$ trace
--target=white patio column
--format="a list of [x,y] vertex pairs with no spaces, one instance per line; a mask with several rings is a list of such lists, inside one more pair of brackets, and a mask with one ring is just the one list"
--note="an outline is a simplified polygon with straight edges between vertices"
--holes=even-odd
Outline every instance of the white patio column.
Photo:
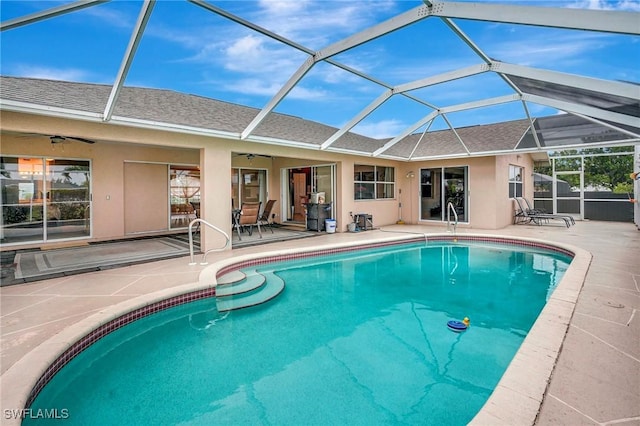
[[[200,151],[201,195],[201,218],[213,225],[225,231],[231,239],[232,231],[231,206],[231,151],[216,144],[214,142],[211,147],[205,147]],[[203,224],[201,228],[201,243],[202,251],[222,247],[225,242],[224,236]],[[230,243],[228,249],[232,249]]]

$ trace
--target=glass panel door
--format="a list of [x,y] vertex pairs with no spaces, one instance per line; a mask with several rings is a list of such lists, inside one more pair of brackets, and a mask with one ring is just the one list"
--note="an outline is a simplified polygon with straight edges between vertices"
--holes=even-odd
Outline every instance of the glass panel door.
[[1,173],[0,199],[2,206],[2,213],[0,227],[0,239],[4,244],[31,242],[42,242],[56,239],[86,237],[90,236],[90,162],[85,160],[55,159],[12,157],[2,157],[0,169]]
[[2,219],[0,235],[3,244],[44,240],[44,201],[43,194],[45,193],[43,176],[44,172],[44,162],[42,158],[24,158],[2,157],[1,166],[1,183],[0,200],[2,204]]
[[447,216],[447,207],[450,202],[457,213],[459,222],[467,222],[467,214],[468,199],[467,180],[468,166],[459,167],[420,169],[420,220],[432,220],[445,221]]
[[46,161],[46,180],[45,185],[47,189],[46,219],[45,226],[47,240],[77,237],[85,237],[90,235],[90,175],[89,162],[80,160],[55,159]]
[[330,166],[321,166],[312,168],[313,177],[312,182],[312,192],[324,194],[324,203],[333,203],[333,189],[334,185],[333,178],[333,166],[329,165]]
[[317,203],[331,204],[331,217],[334,213],[335,185],[335,165],[331,165],[314,166],[283,169],[281,173],[282,182],[281,194],[282,192],[282,220],[285,221],[299,223],[305,223],[307,210],[306,206],[308,202]]
[[232,198],[231,202],[233,208],[239,208],[243,202],[261,202],[265,204],[267,200],[267,171],[259,169],[246,169],[234,169],[231,171],[232,175]]
[[200,207],[200,171],[198,167],[175,166],[171,165],[170,170],[170,229],[187,227],[191,221],[199,217]]
[[[458,220],[461,222],[467,222],[467,194],[466,175],[467,167],[444,168],[444,194],[446,199],[444,204],[446,209],[450,202],[457,213]],[[446,210],[444,216],[446,219]]]
[[420,216],[421,220],[442,220],[442,193],[441,189],[442,181],[442,172],[440,167],[436,169],[421,169],[420,174]]

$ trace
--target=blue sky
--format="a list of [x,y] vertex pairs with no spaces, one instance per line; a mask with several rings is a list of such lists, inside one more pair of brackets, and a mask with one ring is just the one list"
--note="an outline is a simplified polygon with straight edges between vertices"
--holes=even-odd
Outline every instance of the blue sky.
[[[307,58],[305,54],[185,1],[159,0],[155,7],[126,80],[125,85],[170,89],[254,107],[262,108]],[[141,7],[141,1],[114,1],[4,32],[1,36],[1,74],[6,75],[113,84]],[[505,62],[605,79],[640,82],[640,42],[639,37],[460,20],[453,21],[490,57]],[[312,50],[318,50],[364,29],[421,5],[422,1],[303,1],[208,1],[213,4]],[[429,18],[335,56],[335,60],[391,85],[396,85],[480,63],[480,59],[439,19]],[[340,127],[384,92],[384,88],[326,63],[318,63],[274,110]],[[513,93],[501,79],[490,73],[414,91],[415,95],[439,107]],[[401,97],[395,96],[355,128],[357,132],[375,137],[388,137],[396,134],[430,113],[431,109]],[[488,123],[527,117],[518,103],[449,114],[453,125],[459,126]],[[507,3],[528,5],[618,10],[640,12],[640,0],[511,1]],[[2,21],[44,10],[68,2],[3,0],[0,4]],[[530,104],[532,115],[552,115],[558,111]],[[443,128],[447,123],[435,122],[431,129]]]

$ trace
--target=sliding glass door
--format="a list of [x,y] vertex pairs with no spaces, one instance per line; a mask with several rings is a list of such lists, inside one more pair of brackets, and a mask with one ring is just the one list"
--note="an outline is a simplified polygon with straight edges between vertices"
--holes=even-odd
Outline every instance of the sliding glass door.
[[201,192],[200,194],[200,171],[198,166],[183,166],[171,165],[169,169],[170,205],[170,229],[187,227],[192,220],[199,217]]
[[231,208],[239,208],[245,202],[261,202],[265,204],[268,196],[267,179],[267,170],[259,169],[239,168],[231,170],[232,192]]
[[281,173],[282,185],[282,202],[281,206],[283,213],[282,220],[285,221],[299,223],[305,223],[306,219],[306,209],[307,203],[311,202],[323,204],[331,204],[331,213],[332,217],[334,213],[335,181],[335,165],[329,164],[330,165],[312,166],[282,169]]
[[428,220],[447,221],[447,207],[451,209],[449,214],[453,217],[453,210],[457,214],[459,222],[468,222],[468,166],[462,166],[460,167],[430,168],[420,170],[420,220]]
[[0,199],[2,210],[0,229],[0,240],[5,244],[31,242],[44,242],[52,240],[88,237],[91,232],[90,162],[86,160],[44,158],[40,157],[7,157],[1,157],[0,168],[1,178]]

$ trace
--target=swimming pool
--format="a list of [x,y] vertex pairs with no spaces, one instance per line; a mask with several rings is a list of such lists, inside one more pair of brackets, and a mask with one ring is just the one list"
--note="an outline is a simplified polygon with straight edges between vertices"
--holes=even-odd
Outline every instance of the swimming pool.
[[[504,371],[571,259],[567,255],[523,247],[468,244],[415,243],[409,246],[370,250],[354,259],[352,253],[277,265],[278,274],[286,283],[286,289],[274,302],[220,316],[207,299],[160,312],[103,337],[64,367],[34,401],[32,408],[65,407],[81,424],[101,410],[100,420],[115,423],[145,423],[157,416],[173,424],[180,421],[208,424],[213,420],[219,423],[406,423],[443,422],[464,425],[479,410]],[[470,316],[471,328],[460,335],[446,329],[446,320]],[[392,270],[391,262],[407,268],[404,276]],[[258,265],[259,271],[271,270],[272,266]],[[306,330],[296,327],[304,323]]]

